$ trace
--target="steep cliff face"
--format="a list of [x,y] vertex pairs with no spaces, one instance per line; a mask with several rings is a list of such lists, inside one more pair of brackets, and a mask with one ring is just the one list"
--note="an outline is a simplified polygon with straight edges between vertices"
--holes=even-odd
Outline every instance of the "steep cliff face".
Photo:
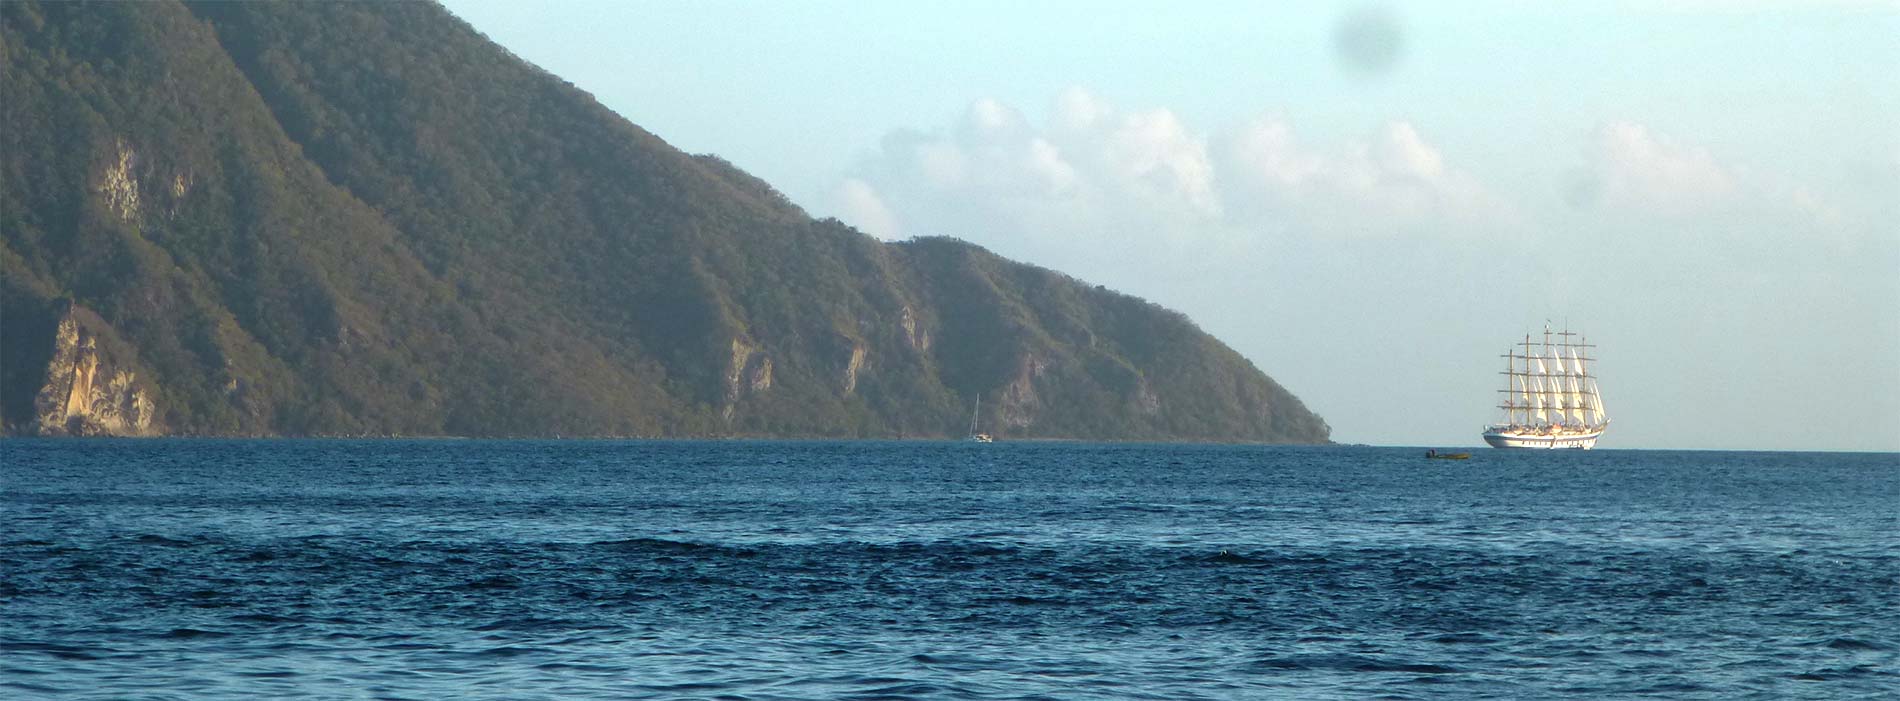
[[741,399],[757,395],[769,391],[773,385],[773,360],[757,346],[735,337],[731,342],[731,356],[725,379],[725,400],[721,412],[722,418],[731,421]]
[[99,333],[81,321],[82,316],[98,324],[94,315],[73,305],[59,320],[52,339],[53,353],[45,371],[45,383],[35,395],[32,431],[40,435],[108,436],[149,436],[159,434],[164,428],[156,422],[156,408],[151,392],[136,372],[128,368],[128,361],[102,349]]
[[833,220],[813,220],[768,185],[716,157],[683,153],[600,105],[584,92],[523,62],[431,3],[50,3],[14,0],[0,9],[0,325],[0,420],[12,431],[114,434],[884,437],[961,435],[980,397],[987,429],[1004,437],[1325,442],[1326,424],[1251,364],[1174,312],[947,238],[882,243]]
[[1022,431],[1034,425],[1042,408],[1037,386],[1047,371],[1047,361],[1033,353],[1026,353],[1017,360],[1014,372],[1002,389],[1001,394],[999,423],[1007,431]]

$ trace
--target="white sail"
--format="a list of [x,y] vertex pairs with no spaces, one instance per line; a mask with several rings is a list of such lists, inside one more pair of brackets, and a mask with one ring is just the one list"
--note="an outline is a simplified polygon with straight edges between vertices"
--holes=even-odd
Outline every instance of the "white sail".
[[1584,354],[1581,350],[1573,351],[1573,357],[1590,414],[1589,426],[1603,426],[1606,422],[1606,414],[1603,408],[1600,394],[1597,387],[1596,379],[1589,374]]
[[1562,356],[1560,347],[1555,345],[1547,345],[1546,350],[1553,371],[1549,384],[1561,423],[1570,424],[1575,415],[1576,408],[1571,401],[1566,383],[1568,372],[1567,362]]

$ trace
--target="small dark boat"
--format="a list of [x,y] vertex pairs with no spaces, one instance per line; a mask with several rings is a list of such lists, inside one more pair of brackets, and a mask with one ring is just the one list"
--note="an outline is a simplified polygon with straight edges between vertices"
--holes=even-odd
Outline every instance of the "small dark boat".
[[1470,458],[1470,453],[1465,452],[1451,453],[1440,453],[1434,449],[1429,449],[1425,456],[1429,459],[1465,460]]

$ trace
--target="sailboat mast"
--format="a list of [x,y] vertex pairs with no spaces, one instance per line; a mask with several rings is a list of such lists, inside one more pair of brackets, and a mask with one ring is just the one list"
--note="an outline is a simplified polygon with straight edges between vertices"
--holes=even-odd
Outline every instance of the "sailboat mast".
[[1526,407],[1523,425],[1527,426],[1541,424],[1545,419],[1545,402],[1541,360],[1533,356],[1531,336],[1527,333],[1522,344],[1525,367],[1524,372],[1525,390],[1524,403]]
[[1505,375],[1505,386],[1498,391],[1502,396],[1497,407],[1505,412],[1504,421],[1506,425],[1516,425],[1528,419],[1530,400],[1527,381],[1528,367],[1527,360],[1524,370],[1520,371],[1517,363],[1521,357],[1514,346],[1507,346],[1507,352],[1502,357],[1506,359],[1506,370],[1500,374]]
[[1598,422],[1595,416],[1595,402],[1590,390],[1590,382],[1587,365],[1587,343],[1580,334],[1576,343],[1571,349],[1572,364],[1576,376],[1573,381],[1578,393],[1580,420],[1587,426],[1593,426]]
[[1507,348],[1507,381],[1505,391],[1507,413],[1506,424],[1519,424],[1520,415],[1527,416],[1528,410],[1525,403],[1519,400],[1525,396],[1525,379],[1516,369],[1516,355],[1512,350]]
[[1604,408],[1596,377],[1590,373],[1588,362],[1595,359],[1589,356],[1588,349],[1593,347],[1585,338],[1580,336],[1578,346],[1580,350],[1577,359],[1580,377],[1579,382],[1583,389],[1590,413],[1589,422],[1594,426],[1602,426],[1607,423],[1607,414]]
[[1524,413],[1520,425],[1530,425],[1532,421],[1533,410],[1541,411],[1541,397],[1536,393],[1540,391],[1537,378],[1533,374],[1532,359],[1530,355],[1530,336],[1526,334],[1523,344],[1523,374],[1521,378],[1522,382]]

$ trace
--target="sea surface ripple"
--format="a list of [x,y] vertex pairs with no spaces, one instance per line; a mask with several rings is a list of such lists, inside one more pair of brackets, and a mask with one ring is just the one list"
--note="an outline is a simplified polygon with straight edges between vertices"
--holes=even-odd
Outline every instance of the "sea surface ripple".
[[0,441],[0,697],[30,699],[470,698],[945,699],[1528,698],[1900,698],[1900,455],[1670,451],[1479,452],[1469,461],[1426,461],[1413,449],[903,442],[245,441],[171,440]]

